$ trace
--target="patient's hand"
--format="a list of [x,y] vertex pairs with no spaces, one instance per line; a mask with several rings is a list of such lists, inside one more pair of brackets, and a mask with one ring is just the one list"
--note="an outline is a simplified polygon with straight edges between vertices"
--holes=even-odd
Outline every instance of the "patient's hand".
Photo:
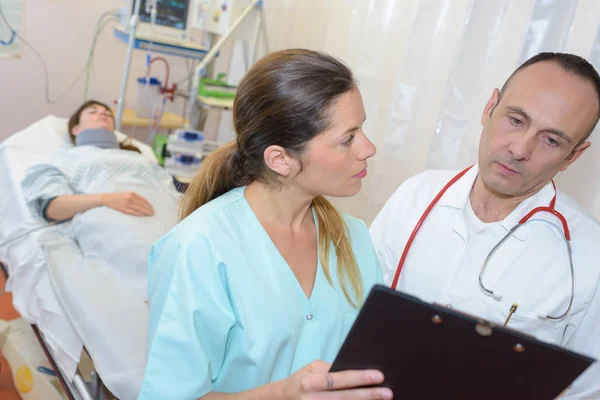
[[154,210],[151,204],[143,197],[134,192],[119,192],[117,193],[108,193],[102,194],[102,205],[108,207],[126,214],[137,216],[154,216]]

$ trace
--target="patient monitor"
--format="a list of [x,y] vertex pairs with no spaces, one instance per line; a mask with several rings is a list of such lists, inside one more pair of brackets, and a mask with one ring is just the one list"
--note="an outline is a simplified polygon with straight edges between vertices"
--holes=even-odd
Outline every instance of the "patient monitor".
[[[141,39],[152,41],[179,44],[189,41],[190,37],[189,33],[190,29],[192,14],[190,5],[194,3],[194,0],[141,0],[141,4],[139,12],[139,23],[135,34]],[[121,11],[121,26],[127,29],[131,17],[134,12],[135,0],[123,0],[124,5]],[[155,21],[152,21],[152,2],[156,3],[156,12]]]
[[[250,2],[249,0],[140,0],[139,21],[135,38],[151,42],[168,43],[178,46],[193,46],[202,42],[206,47],[211,47],[204,35],[225,35],[234,20]],[[123,6],[121,10],[121,31],[127,34],[130,24],[130,19],[133,14],[136,0],[122,0]],[[152,5],[156,5],[156,13],[153,17]]]

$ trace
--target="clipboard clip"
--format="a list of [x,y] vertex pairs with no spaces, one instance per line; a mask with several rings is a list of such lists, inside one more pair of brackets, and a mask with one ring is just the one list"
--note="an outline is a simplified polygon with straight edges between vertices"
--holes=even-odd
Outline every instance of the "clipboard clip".
[[481,320],[475,325],[475,330],[477,334],[483,337],[488,337],[492,335],[493,331],[493,327],[487,321],[483,321]]

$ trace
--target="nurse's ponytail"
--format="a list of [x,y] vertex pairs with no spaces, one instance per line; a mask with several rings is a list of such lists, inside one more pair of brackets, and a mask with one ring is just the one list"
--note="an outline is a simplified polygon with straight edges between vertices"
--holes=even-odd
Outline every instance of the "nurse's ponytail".
[[[271,53],[254,64],[239,84],[233,106],[233,119],[237,139],[219,149],[202,162],[200,171],[185,193],[180,209],[180,218],[185,218],[201,206],[232,189],[258,181],[275,186],[279,185],[277,174],[266,166],[264,158],[265,150],[271,146],[281,146],[291,155],[300,159],[309,141],[321,134],[330,127],[331,108],[339,97],[355,88],[355,81],[351,69],[335,58],[323,53],[300,49],[293,49]],[[362,279],[351,246],[350,237],[342,217],[324,197],[320,196],[314,199],[313,208],[318,218],[319,232],[319,254],[325,275],[332,286],[337,287],[332,280],[329,268],[329,256],[332,246],[337,256],[337,274],[339,286],[350,303],[357,306],[363,302]]]
[[187,217],[197,209],[210,201],[236,187],[242,186],[251,182],[251,179],[245,175],[241,169],[240,161],[240,154],[235,140],[216,150],[203,160],[199,171],[192,182],[187,189],[182,199],[179,209],[179,217],[181,220]]
[[362,304],[363,298],[362,278],[353,252],[349,233],[342,217],[332,204],[324,196],[318,196],[313,201],[313,208],[317,216],[319,233],[318,241],[319,255],[324,273],[329,283],[334,286],[331,277],[329,266],[329,254],[333,243],[337,258],[337,274],[340,287],[344,295],[349,302],[356,307]]

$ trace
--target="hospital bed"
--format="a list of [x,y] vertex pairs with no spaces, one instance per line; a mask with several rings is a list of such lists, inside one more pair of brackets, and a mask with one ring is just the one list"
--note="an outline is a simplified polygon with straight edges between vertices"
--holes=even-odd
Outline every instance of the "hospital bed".
[[[9,277],[6,289],[12,292],[15,308],[33,327],[71,399],[101,399],[100,387],[103,383],[113,395],[123,400],[136,398],[141,382],[145,363],[147,315],[147,301],[137,296],[122,282],[118,271],[109,270],[99,261],[84,258],[76,240],[68,234],[69,223],[50,225],[33,217],[25,204],[20,184],[28,167],[57,150],[72,146],[66,129],[67,119],[49,116],[6,139],[0,145],[0,248],[0,260],[4,265]],[[94,364],[93,381],[84,381],[77,367],[83,350],[88,353]],[[143,155],[156,160],[150,147],[134,140]],[[116,133],[123,140],[124,135]]]

